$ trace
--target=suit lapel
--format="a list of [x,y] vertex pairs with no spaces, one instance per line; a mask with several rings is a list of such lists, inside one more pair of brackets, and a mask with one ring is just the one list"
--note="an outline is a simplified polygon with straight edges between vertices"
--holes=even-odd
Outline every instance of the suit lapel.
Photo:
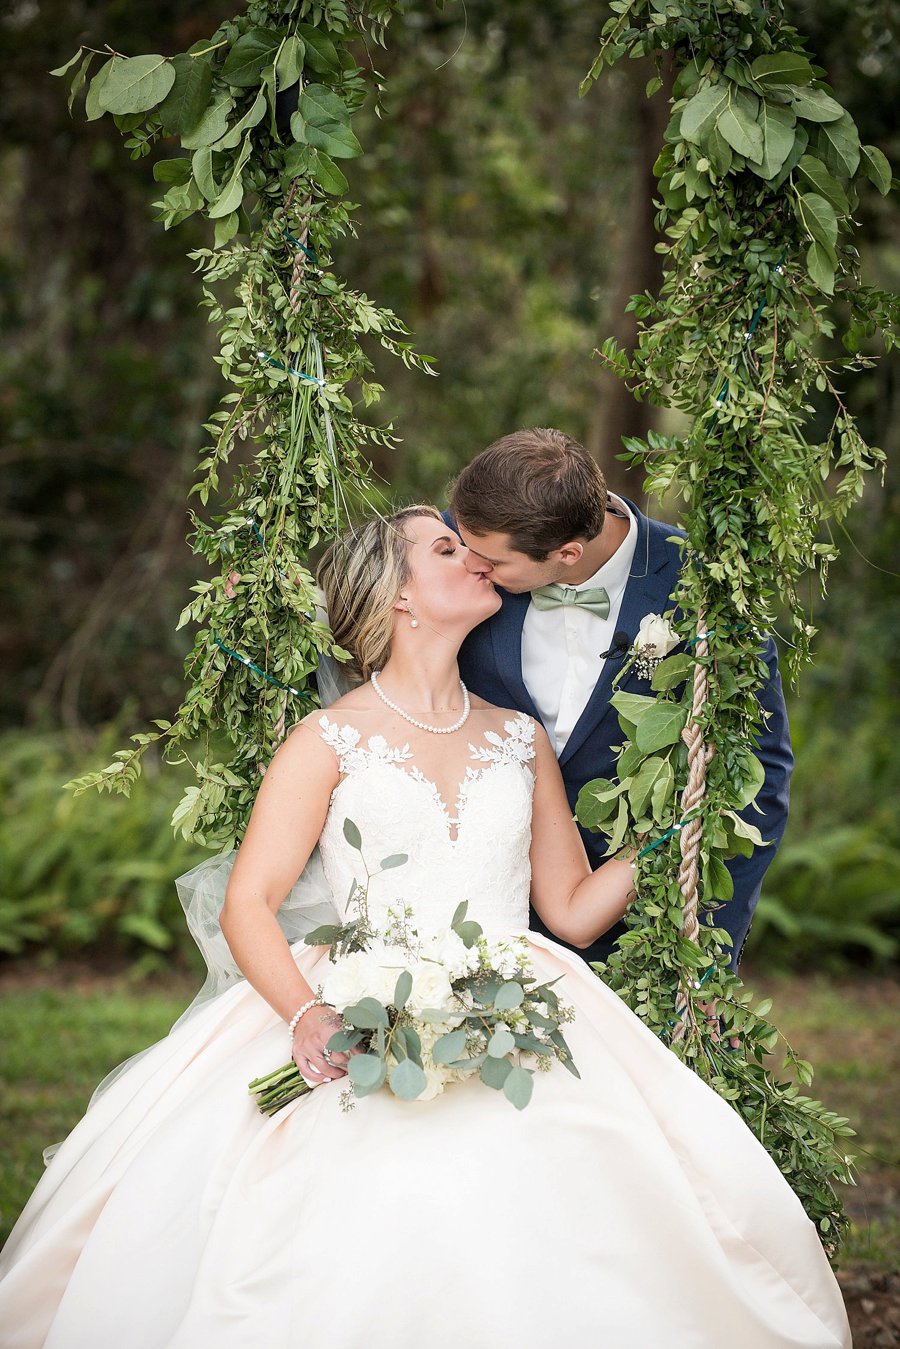
[[530,592],[517,594],[502,592],[503,598],[502,607],[489,623],[495,661],[498,674],[511,695],[511,705],[531,715],[540,722],[540,716],[523,680],[521,654],[522,632],[525,618],[530,602]]
[[[625,589],[615,630],[627,633],[629,645],[633,643],[642,619],[647,613],[663,611],[676,578],[678,569],[677,561],[665,545],[665,538],[674,531],[666,526],[651,528],[651,522],[631,501],[626,502],[637,519],[638,533],[629,581]],[[621,658],[606,659],[594,689],[559,758],[561,768],[579,750],[589,735],[611,710],[609,700],[612,694],[612,683],[621,666]]]

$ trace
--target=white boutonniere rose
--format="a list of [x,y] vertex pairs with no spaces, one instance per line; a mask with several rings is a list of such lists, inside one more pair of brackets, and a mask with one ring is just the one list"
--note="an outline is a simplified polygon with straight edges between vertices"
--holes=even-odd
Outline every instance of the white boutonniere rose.
[[660,614],[648,614],[642,620],[634,643],[640,654],[660,659],[668,655],[680,642],[680,637],[667,619]]

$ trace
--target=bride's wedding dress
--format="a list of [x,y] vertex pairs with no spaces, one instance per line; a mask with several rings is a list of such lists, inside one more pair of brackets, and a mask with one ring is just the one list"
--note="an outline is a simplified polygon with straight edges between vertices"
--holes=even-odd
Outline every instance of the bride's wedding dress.
[[[557,990],[577,1013],[566,1033],[581,1079],[558,1066],[536,1075],[532,1102],[521,1112],[476,1080],[452,1085],[435,1101],[406,1103],[383,1090],[341,1109],[346,1080],[324,1085],[269,1119],[257,1113],[246,1083],[286,1062],[288,1042],[285,1026],[250,985],[238,982],[123,1071],[61,1146],[24,1211],[0,1263],[0,1344],[6,1349],[490,1349],[551,1344],[564,1349],[847,1349],[851,1340],[840,1292],[810,1220],[769,1156],[730,1107],[678,1060],[574,954],[531,933],[533,965],[542,980],[564,976]],[[486,931],[525,931],[528,919],[533,722],[521,715],[475,744],[453,813],[404,748],[322,716],[321,733],[340,759],[342,773],[320,842],[325,871],[340,909],[359,871],[359,856],[343,837],[347,816],[359,826],[367,860],[407,852],[408,863],[375,877],[368,895],[375,925],[392,903],[412,905],[420,932],[447,925],[461,898]],[[326,952],[296,944],[293,957],[314,989]]]

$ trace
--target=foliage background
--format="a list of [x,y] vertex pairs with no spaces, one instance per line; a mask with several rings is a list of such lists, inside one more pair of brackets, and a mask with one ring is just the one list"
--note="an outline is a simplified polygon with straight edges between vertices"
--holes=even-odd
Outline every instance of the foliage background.
[[[168,819],[183,785],[169,768],[140,783],[132,799],[62,796],[61,782],[106,762],[115,743],[149,717],[169,715],[178,702],[189,635],[173,629],[198,565],[185,544],[187,490],[206,419],[220,392],[208,329],[186,252],[208,241],[196,219],[167,234],[153,222],[150,164],[129,162],[112,127],[68,121],[60,85],[45,74],[83,42],[114,37],[120,51],[181,50],[216,27],[222,7],[164,2],[145,15],[121,3],[19,0],[0,19],[6,49],[0,150],[0,528],[6,541],[6,601],[0,619],[2,773],[0,947],[9,956],[89,950],[102,959],[126,951],[145,966],[187,954],[171,879],[198,856],[172,840]],[[513,426],[558,423],[593,449],[614,487],[648,508],[640,480],[616,459],[621,434],[643,434],[654,414],[603,372],[591,352],[610,333],[627,342],[626,297],[655,285],[650,176],[666,105],[645,102],[643,63],[613,70],[584,101],[576,96],[607,10],[566,0],[537,7],[474,0],[465,7],[411,6],[374,62],[388,80],[385,116],[366,111],[354,124],[367,153],[347,164],[360,238],[346,240],[335,264],[354,285],[399,312],[440,366],[437,382],[372,355],[388,389],[376,416],[392,420],[403,439],[399,454],[376,465],[396,499],[443,499],[448,478],[477,450]],[[789,834],[773,867],[748,948],[761,962],[884,965],[900,952],[900,832],[894,807],[900,774],[889,731],[897,694],[896,567],[900,377],[894,360],[858,377],[846,394],[866,436],[889,455],[886,490],[871,488],[851,519],[826,602],[815,600],[818,660],[790,701],[797,765]],[[877,0],[788,6],[860,128],[898,166],[898,6]],[[898,204],[872,192],[864,203],[865,280],[886,288],[899,286]]]

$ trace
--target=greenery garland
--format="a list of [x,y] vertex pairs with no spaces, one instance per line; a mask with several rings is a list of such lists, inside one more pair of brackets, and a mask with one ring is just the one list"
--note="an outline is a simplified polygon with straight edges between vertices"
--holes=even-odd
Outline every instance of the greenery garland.
[[[661,295],[632,298],[642,329],[633,358],[608,341],[601,354],[639,396],[676,408],[693,420],[689,434],[628,443],[632,459],[647,464],[651,491],[679,488],[685,497],[686,558],[672,613],[686,649],[657,666],[649,695],[615,694],[624,737],[617,781],[590,783],[578,805],[582,821],[609,834],[611,848],[647,834],[630,928],[603,974],[639,1016],[741,1113],[798,1193],[833,1256],[847,1225],[831,1182],[851,1179],[847,1122],[800,1093],[813,1070],[786,1047],[799,1084],[779,1081],[767,1064],[780,1036],[726,965],[723,933],[703,922],[694,941],[682,935],[683,897],[676,877],[694,669],[702,663],[709,683],[699,729],[714,751],[700,805],[703,903],[708,908],[730,896],[724,857],[752,848],[759,835],[738,816],[758,792],[762,771],[750,748],[758,729],[759,633],[772,628],[782,598],[792,614],[797,669],[814,634],[799,598],[799,582],[812,566],[823,574],[836,549],[819,531],[848,510],[881,452],[866,446],[834,383],[841,370],[863,366],[862,339],[897,320],[895,298],[860,285],[848,237],[861,173],[887,192],[891,173],[880,150],[860,146],[855,129],[776,5],[746,0],[617,0],[586,87],[621,56],[654,56],[661,70],[647,94],[661,87],[664,61],[675,76],[672,116],[658,163],[666,272]],[[366,446],[391,446],[391,435],[356,419],[352,394],[368,405],[380,395],[359,340],[368,333],[409,364],[431,371],[395,315],[348,288],[329,271],[331,241],[353,225],[340,160],[361,152],[350,123],[368,83],[352,52],[359,39],[380,42],[398,3],[260,3],[174,58],[83,49],[55,74],[71,74],[70,104],[83,88],[87,118],[111,114],[137,159],[164,137],[179,139],[184,154],[154,164],[166,229],[199,211],[215,222],[214,247],[195,252],[229,390],[207,426],[211,439],[194,490],[205,507],[237,442],[256,444],[253,463],[237,472],[223,513],[209,524],[194,516],[194,547],[219,574],[200,582],[180,621],[199,624],[180,711],[72,786],[129,792],[148,746],[160,740],[171,762],[205,744],[174,821],[185,836],[224,849],[239,841],[264,766],[282,737],[291,698],[302,712],[319,652],[341,653],[316,615],[307,551],[342,526],[353,504],[371,492]],[[835,417],[824,443],[806,443],[813,388],[834,399]],[[835,333],[830,298],[837,292],[848,306],[844,359],[824,358],[820,341]],[[228,764],[212,760],[220,731],[233,747]],[[224,281],[235,289],[227,307],[215,288]],[[709,636],[697,645],[697,614]]]
[[[237,444],[256,445],[251,463],[234,473],[224,511],[210,523],[193,514],[193,549],[210,564],[214,579],[199,579],[178,623],[199,625],[186,665],[187,693],[173,720],[158,720],[100,771],[74,780],[74,791],[95,787],[129,793],[149,746],[161,741],[169,763],[189,759],[195,775],[173,818],[182,835],[221,850],[237,845],[247,821],[262,770],[284,735],[286,716],[296,720],[315,703],[308,681],[322,651],[341,657],[326,626],[316,619],[314,582],[306,564],[311,548],[339,532],[358,501],[373,498],[368,453],[394,444],[391,432],[360,421],[354,408],[376,402],[381,391],[360,341],[368,335],[408,364],[432,372],[427,359],[416,352],[400,319],[342,282],[330,269],[332,242],[354,226],[341,161],[362,153],[350,121],[377,76],[360,68],[353,53],[360,43],[383,41],[385,27],[399,6],[394,0],[317,4],[259,0],[203,41],[172,57],[82,48],[56,75],[71,75],[70,105],[82,89],[88,120],[111,114],[134,158],[144,157],[161,141],[180,143],[182,154],[155,162],[153,174],[164,190],[156,209],[166,230],[198,211],[214,222],[214,246],[191,253],[203,278],[204,302],[219,333],[218,363],[229,388],[205,429],[210,437],[193,491],[206,507]],[[220,761],[222,734],[232,750],[227,763]]]
[[[647,468],[647,489],[661,496],[675,487],[683,496],[684,560],[671,614],[685,646],[655,667],[648,696],[620,691],[613,696],[623,734],[617,781],[588,783],[577,805],[580,821],[609,835],[610,850],[650,835],[638,873],[639,900],[627,916],[628,929],[602,971],[632,1009],[741,1114],[797,1192],[833,1256],[849,1224],[832,1183],[852,1180],[852,1158],[844,1153],[849,1124],[800,1092],[812,1079],[812,1068],[785,1045],[785,1063],[798,1080],[782,1081],[771,1065],[781,1035],[767,1017],[770,1000],[756,1002],[728,966],[727,934],[709,925],[715,908],[732,896],[732,881],[722,860],[760,845],[758,830],[741,818],[762,785],[762,768],[752,749],[761,724],[757,691],[766,675],[759,636],[775,628],[782,603],[791,615],[791,672],[808,658],[813,629],[800,596],[802,579],[818,570],[822,586],[836,550],[830,529],[862,493],[866,473],[884,461],[882,451],[866,444],[836,385],[841,374],[873,363],[862,342],[880,327],[887,350],[896,342],[898,299],[861,284],[850,234],[862,177],[887,194],[891,170],[878,147],[860,145],[856,127],[784,18],[782,5],[753,0],[613,0],[599,55],[582,90],[621,57],[653,57],[659,70],[646,89],[649,97],[674,75],[670,119],[655,170],[659,180],[657,228],[666,237],[661,295],[632,297],[640,332],[633,358],[607,340],[600,355],[640,397],[677,410],[691,420],[687,434],[626,441],[631,461]],[[684,930],[685,900],[678,882],[688,755],[683,733],[690,722],[698,664],[707,683],[696,725],[710,751],[704,795],[689,813],[700,822],[701,924],[690,938]],[[835,331],[833,296],[846,312],[843,357],[823,350]],[[808,439],[808,427],[828,399],[832,406],[829,431],[818,444]]]

